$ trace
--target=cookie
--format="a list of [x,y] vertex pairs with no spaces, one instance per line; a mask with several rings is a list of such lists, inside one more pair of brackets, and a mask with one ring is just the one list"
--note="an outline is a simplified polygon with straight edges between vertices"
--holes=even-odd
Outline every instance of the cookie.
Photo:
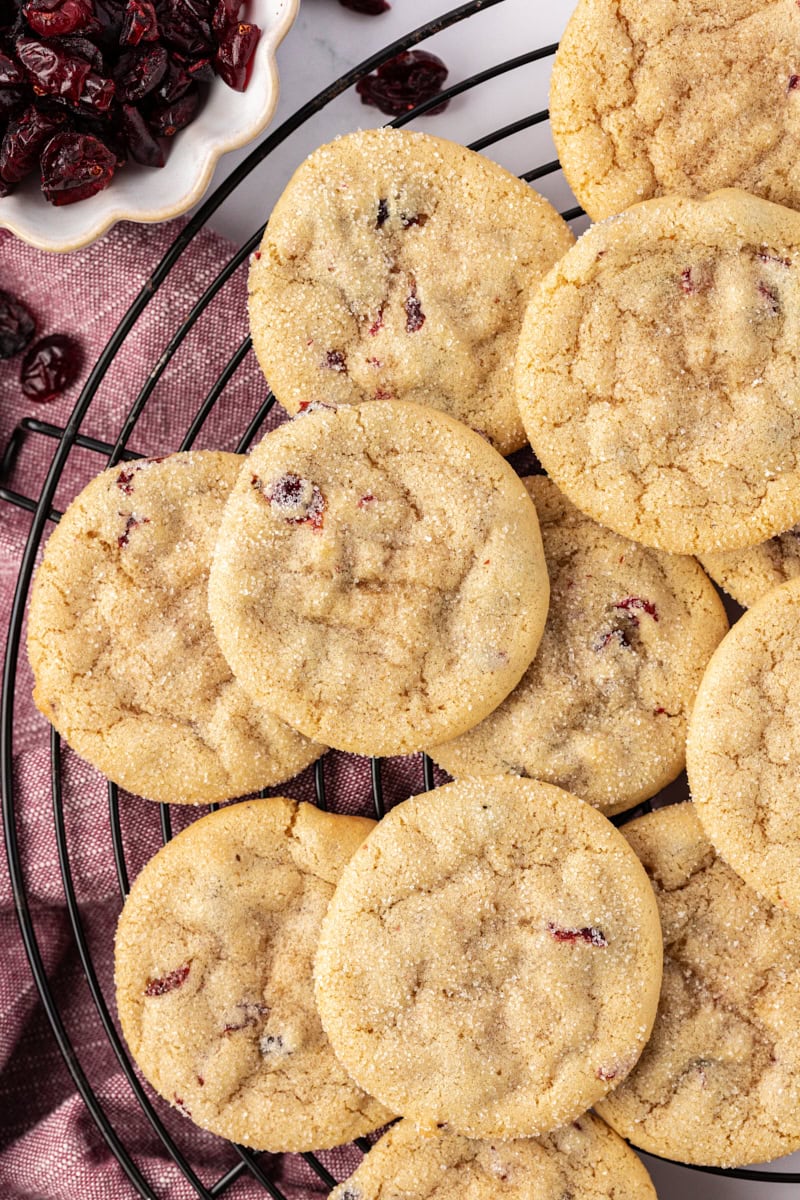
[[551,588],[551,599],[545,631],[537,655],[514,691],[481,723],[458,738],[429,751],[436,762],[456,778],[505,774],[541,779],[567,789],[608,814],[622,811],[652,796],[677,777],[684,767],[687,720],[706,664],[729,626],[714,587],[694,560],[646,549],[605,529],[580,513],[548,478],[524,479],[539,516]]
[[800,730],[800,579],[770,591],[737,622],[715,652],[700,687],[690,723],[687,745],[687,767],[692,796],[706,832],[723,859],[760,895],[800,916],[800,763],[796,752]]
[[513,393],[513,361],[526,301],[531,287],[575,241],[558,212],[528,186],[491,161],[456,144],[421,133],[386,128],[352,133],[320,148],[299,167],[273,211],[261,247],[252,260],[249,282],[249,311],[254,350],[278,400],[292,415],[314,399],[349,405],[375,399],[407,400],[441,409],[482,432],[504,454],[521,447],[525,440]]
[[716,582],[743,607],[749,608],[770,590],[800,576],[800,524],[757,545],[743,550],[712,552],[701,557],[702,566]]
[[285,781],[319,757],[324,748],[305,739],[253,701],[235,679],[218,648],[207,613],[207,582],[213,546],[225,503],[244,461],[240,456],[203,450],[117,465],[94,479],[71,504],[48,542],[32,593],[27,647],[35,679],[34,701],[74,750],[119,785],[149,799],[172,803],[206,803],[232,798]]
[[800,1148],[800,921],[760,899],[714,852],[691,804],[682,804],[643,817],[625,826],[625,835],[645,866],[654,887],[664,936],[664,976],[657,1018],[650,1041],[629,1078],[597,1106],[601,1116],[624,1137],[647,1152],[689,1163],[729,1167],[767,1161]]
[[588,1112],[575,1122],[541,1139],[522,1139],[498,1144],[482,1141],[471,1141],[444,1131],[435,1136],[422,1136],[410,1121],[399,1122],[372,1148],[353,1175],[331,1193],[330,1200],[382,1200],[389,1195],[397,1200],[495,1200],[500,1191],[507,1200],[566,1200],[572,1196],[584,1200],[656,1200],[655,1190],[641,1161],[610,1128]]
[[413,404],[374,402],[366,405],[310,410],[269,434],[250,456],[226,507],[210,577],[210,610],[219,642],[235,673],[254,697],[308,736],[354,753],[385,755],[408,753],[456,735],[480,720],[511,691],[530,662],[539,643],[547,612],[548,581],[535,509],[517,475],[485,440],[444,414]]
[[552,478],[582,511],[624,536],[669,552],[691,554],[754,545],[793,525],[800,511],[800,436],[794,412],[800,381],[796,350],[800,327],[800,214],[730,189],[698,201],[677,197],[652,200],[589,230],[547,277],[533,297],[523,327],[517,364],[517,387],[522,418],[536,453]]
[[800,208],[800,183],[795,165],[800,154],[800,14],[795,0],[722,0],[677,0],[656,4],[633,0],[579,0],[555,58],[550,97],[551,127],[561,163],[577,198],[595,221],[645,199],[671,193],[698,197],[721,187],[736,186],[774,202]]
[[277,1151],[328,1148],[378,1128],[393,1116],[353,1084],[334,1056],[321,1027],[313,1000],[312,965],[321,922],[343,867],[373,826],[370,820],[328,814],[281,797],[229,805],[195,822],[161,849],[136,879],[119,921],[116,939],[115,973],[119,1019],[131,1053],[153,1088],[202,1128],[259,1150]]
[[577,1117],[631,1071],[648,1038],[657,1005],[661,972],[661,937],[654,897],[645,874],[623,837],[601,814],[568,793],[544,783],[501,777],[453,783],[402,803],[385,816],[343,872],[322,927],[315,967],[317,1005],[335,1053],[358,1084],[428,1132],[443,1123],[466,1137],[507,1139],[545,1134]]

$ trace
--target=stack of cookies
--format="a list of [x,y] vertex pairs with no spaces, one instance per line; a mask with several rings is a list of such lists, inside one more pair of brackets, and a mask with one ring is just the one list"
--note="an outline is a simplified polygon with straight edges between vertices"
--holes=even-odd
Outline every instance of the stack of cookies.
[[[800,8],[792,0],[656,5],[634,0],[581,0],[555,62],[552,123],[568,178],[596,224],[577,242],[546,201],[491,162],[440,139],[391,129],[349,135],[313,153],[290,181],[250,267],[250,315],[254,348],[276,397],[292,416],[245,457],[205,450],[111,467],[74,500],[48,544],[32,597],[28,640],[39,707],[76,751],[129,791],[162,802],[219,803],[284,783],[329,748],[377,757],[425,750],[456,782],[398,804],[379,824],[279,798],[245,800],[199,819],[160,851],[137,878],[120,919],[115,952],[119,1019],[135,1059],[156,1090],[206,1130],[272,1152],[326,1149],[394,1123],[335,1200],[475,1196],[653,1200],[648,1174],[626,1143],[688,1163],[741,1166],[800,1149],[800,893],[794,869],[800,844],[800,540],[800,226],[798,181]],[[648,801],[678,777],[687,764],[694,802],[656,810],[617,830],[608,818]],[[754,65],[725,95],[725,120],[707,116],[711,64],[727,57]],[[528,440],[546,473],[520,478],[504,457]],[[713,579],[750,610],[731,629]]]

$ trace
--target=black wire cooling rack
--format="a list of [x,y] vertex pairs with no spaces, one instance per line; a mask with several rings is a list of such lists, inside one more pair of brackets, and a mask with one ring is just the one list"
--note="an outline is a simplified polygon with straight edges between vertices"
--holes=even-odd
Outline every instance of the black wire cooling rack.
[[[24,440],[31,435],[57,440],[52,462],[38,498],[27,496],[0,485],[0,499],[34,514],[20,569],[9,630],[0,713],[0,778],[8,865],[24,946],[44,1009],[72,1079],[105,1141],[138,1194],[145,1200],[160,1200],[89,1081],[70,1040],[37,939],[29,903],[18,838],[12,760],[14,744],[14,701],[23,619],[36,556],[49,522],[57,522],[61,514],[51,505],[69,455],[78,448],[106,459],[97,469],[140,456],[127,447],[143,412],[165,369],[211,301],[261,241],[264,225],[255,231],[204,290],[170,339],[141,388],[113,443],[82,434],[81,425],[112,362],[146,307],[197,235],[232,192],[280,145],[345,91],[391,57],[505,0],[472,0],[423,25],[374,54],[319,93],[266,137],[199,208],[144,284],[94,366],[65,427],[26,417],[14,432],[0,464],[0,483],[7,477]],[[270,1159],[234,1145],[235,1164],[211,1184],[205,1184],[159,1116],[159,1110],[139,1081],[111,1017],[79,909],[66,835],[60,739],[51,731],[51,781],[55,835],[64,892],[76,948],[99,1019],[125,1077],[164,1150],[198,1197],[207,1200],[225,1194],[240,1177],[250,1175],[273,1200],[287,1200],[270,1175]],[[403,127],[447,99],[455,98],[507,73],[552,58],[557,47],[554,43],[522,53],[469,76],[390,123]],[[164,452],[190,449],[230,380],[251,349],[249,336],[236,347],[191,421],[180,445],[164,447]],[[113,853],[121,896],[127,895],[129,884],[116,785],[107,783]],[[518,133],[546,123],[550,114],[541,108],[469,143],[478,152]],[[800,1173],[737,1169],[693,1168],[744,1180],[800,1184]],[[236,452],[247,452],[275,402],[271,392],[241,435]],[[380,759],[371,760],[373,806],[378,820],[384,815]],[[529,182],[555,176],[561,167],[556,159],[536,165],[519,176]],[[301,1156],[328,1189],[338,1183],[314,1154]],[[314,777],[317,804],[327,808],[324,759],[317,762]],[[420,758],[421,784],[427,791],[434,786],[433,763],[423,754]],[[169,806],[159,805],[163,841],[173,836]],[[582,209],[574,206],[561,214],[570,222],[584,216]],[[649,802],[616,821],[621,824],[651,807]],[[371,1143],[361,1138],[355,1143],[366,1154]]]

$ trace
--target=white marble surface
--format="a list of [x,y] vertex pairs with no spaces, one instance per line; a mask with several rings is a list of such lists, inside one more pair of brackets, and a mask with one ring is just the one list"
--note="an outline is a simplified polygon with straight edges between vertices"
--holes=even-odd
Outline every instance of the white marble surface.
[[[379,17],[360,16],[343,9],[336,0],[302,0],[300,15],[278,54],[282,94],[272,130],[315,94],[374,51],[446,10],[448,0],[392,0],[393,10]],[[573,0],[504,0],[500,4],[432,38],[425,46],[440,54],[450,68],[452,83],[484,68],[558,39],[573,5]],[[216,215],[212,225],[238,242],[245,240],[264,219],[295,167],[313,148],[341,132],[382,123],[381,113],[365,106],[352,91],[336,100],[261,164]],[[417,126],[465,143],[546,106],[549,64],[523,67],[454,101],[446,113],[421,120]],[[663,1164],[645,1157],[661,1200],[799,1200],[800,1186],[738,1182]],[[546,124],[495,144],[486,153],[517,174],[556,157]],[[537,185],[562,211],[574,203],[560,173]],[[220,182],[246,154],[245,150],[226,156],[218,168],[214,183]],[[800,1153],[780,1164],[800,1172]]]

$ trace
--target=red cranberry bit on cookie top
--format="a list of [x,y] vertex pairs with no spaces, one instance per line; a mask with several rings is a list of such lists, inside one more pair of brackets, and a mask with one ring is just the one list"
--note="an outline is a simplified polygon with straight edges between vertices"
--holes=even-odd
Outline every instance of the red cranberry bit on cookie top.
[[608,943],[604,933],[598,927],[566,928],[561,928],[550,922],[547,928],[557,942],[566,942],[573,943],[579,941],[597,947],[606,947]]
[[159,996],[180,988],[184,983],[190,972],[191,964],[186,963],[161,977],[148,980],[145,990],[145,995],[149,997]]
[[326,505],[325,498],[316,484],[293,473],[288,473],[273,480],[266,490],[261,479],[254,474],[251,478],[252,486],[263,495],[274,508],[277,514],[289,523],[300,524],[309,524],[315,531],[322,530]]

